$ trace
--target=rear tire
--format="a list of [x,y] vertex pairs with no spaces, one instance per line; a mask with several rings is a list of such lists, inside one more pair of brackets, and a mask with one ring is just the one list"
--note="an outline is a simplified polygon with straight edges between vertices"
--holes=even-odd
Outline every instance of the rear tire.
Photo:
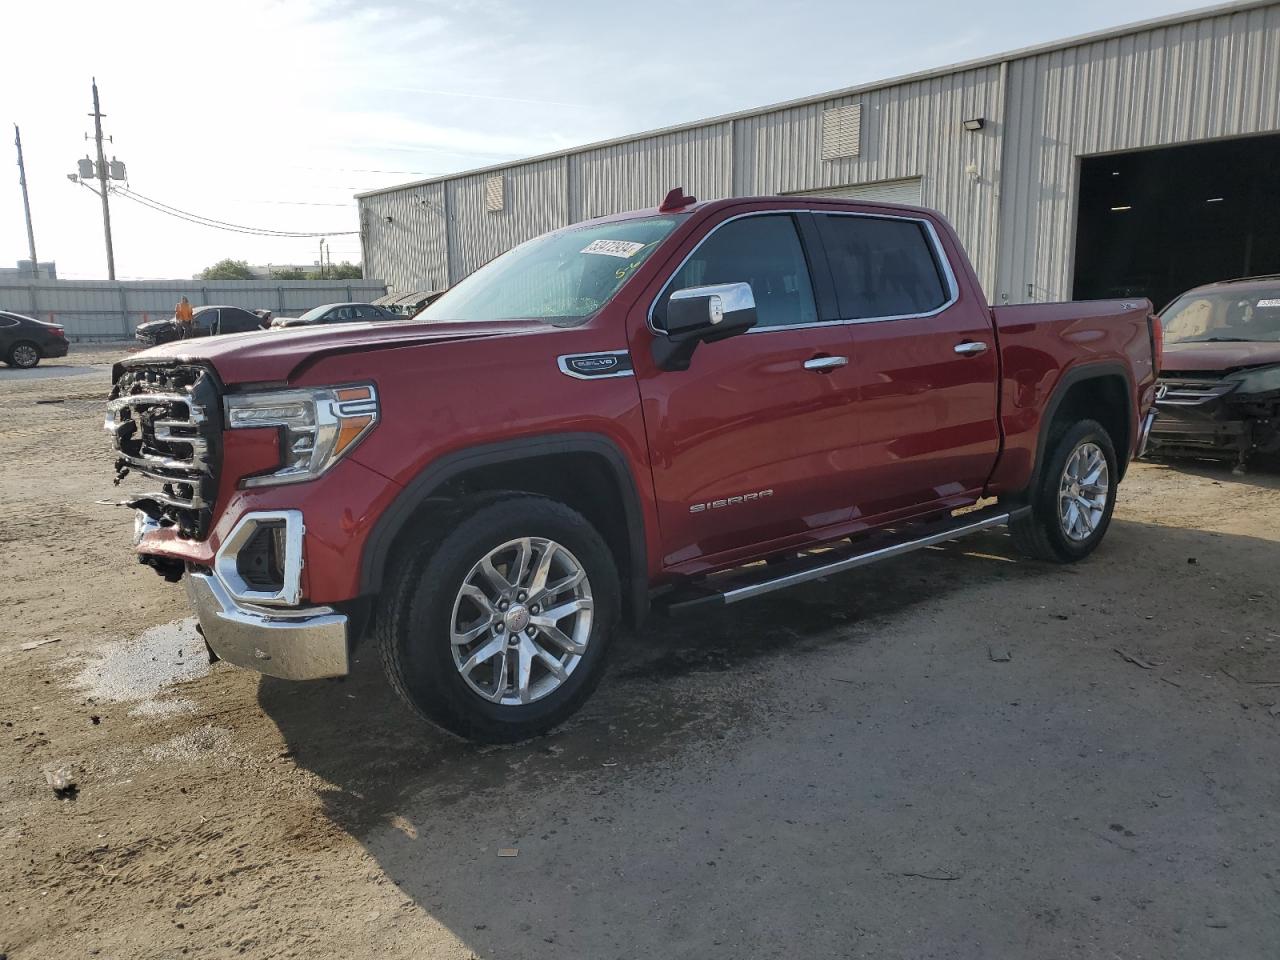
[[1030,498],[1031,514],[1010,523],[1010,531],[1019,550],[1031,558],[1060,563],[1077,562],[1093,552],[1106,534],[1115,506],[1118,473],[1114,446],[1108,432],[1095,420],[1083,420],[1051,433],[1049,451],[1036,489],[1032,490]]
[[380,609],[374,634],[386,672],[397,693],[419,715],[455,735],[486,743],[516,742],[548,731],[577,711],[599,682],[620,609],[618,573],[605,539],[580,515],[563,504],[538,496],[513,494],[495,500],[490,497],[464,502],[439,517],[438,532],[400,554],[400,569]]
[[8,361],[9,365],[21,369],[30,369],[37,366],[41,357],[39,348],[33,343],[26,341],[19,341],[13,345],[9,352]]

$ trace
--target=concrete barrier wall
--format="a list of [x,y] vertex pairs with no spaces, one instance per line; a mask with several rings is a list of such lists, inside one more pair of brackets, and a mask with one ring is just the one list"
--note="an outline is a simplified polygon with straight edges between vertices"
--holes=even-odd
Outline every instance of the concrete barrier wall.
[[177,300],[185,294],[193,305],[232,305],[250,310],[267,309],[278,315],[297,315],[313,307],[332,302],[366,302],[386,294],[386,283],[376,280],[262,281],[57,281],[0,279],[0,308],[63,325],[72,340],[100,340],[131,339],[138,324],[148,320],[171,317]]

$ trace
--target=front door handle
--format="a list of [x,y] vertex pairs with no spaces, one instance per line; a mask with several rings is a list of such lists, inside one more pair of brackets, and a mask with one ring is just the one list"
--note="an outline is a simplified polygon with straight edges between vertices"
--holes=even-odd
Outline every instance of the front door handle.
[[973,356],[982,354],[986,352],[988,348],[987,343],[980,341],[964,341],[954,346],[954,353],[965,356]]
[[804,369],[817,372],[828,372],[847,365],[849,361],[847,357],[841,356],[818,356],[804,362]]

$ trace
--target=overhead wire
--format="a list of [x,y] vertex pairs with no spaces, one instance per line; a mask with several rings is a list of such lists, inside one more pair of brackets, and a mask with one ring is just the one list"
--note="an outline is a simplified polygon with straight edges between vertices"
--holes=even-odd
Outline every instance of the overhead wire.
[[216,229],[250,235],[286,238],[315,238],[358,235],[360,230],[334,231],[291,231],[237,224],[219,220],[181,209],[141,194],[131,189],[112,185],[109,190],[114,194],[122,196],[154,211],[194,224]]

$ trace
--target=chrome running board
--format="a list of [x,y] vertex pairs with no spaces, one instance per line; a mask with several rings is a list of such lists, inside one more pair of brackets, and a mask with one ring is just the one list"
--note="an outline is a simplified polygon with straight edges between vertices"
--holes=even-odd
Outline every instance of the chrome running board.
[[717,576],[693,585],[691,590],[678,590],[655,600],[655,604],[673,616],[706,607],[727,605],[836,574],[1009,523],[1030,513],[1030,507],[1024,506],[1009,509],[1002,506],[993,506],[929,524],[888,531],[854,543],[838,542],[833,546],[822,545],[819,552],[804,553],[793,559],[774,565],[757,565]]

